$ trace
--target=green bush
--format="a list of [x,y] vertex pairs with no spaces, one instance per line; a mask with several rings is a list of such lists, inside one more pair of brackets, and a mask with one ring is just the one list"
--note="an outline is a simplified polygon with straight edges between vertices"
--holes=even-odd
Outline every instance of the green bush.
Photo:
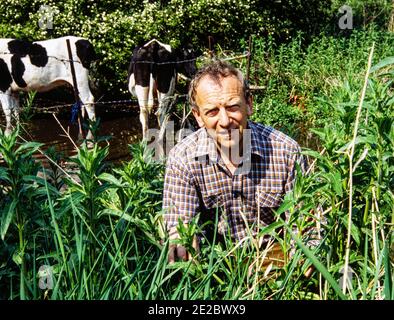
[[[0,37],[26,38],[32,40],[39,40],[67,35],[83,36],[91,40],[100,58],[94,68],[94,78],[98,81],[101,92],[106,98],[124,96],[128,96],[127,87],[127,69],[134,47],[154,38],[175,46],[190,42],[197,48],[208,48],[208,35],[213,36],[216,43],[226,48],[233,48],[236,52],[240,41],[252,34],[263,36],[270,35],[283,40],[289,39],[298,30],[310,31],[320,29],[316,26],[327,20],[329,6],[316,0],[310,1],[306,4],[299,0],[290,1],[286,6],[276,1],[236,0],[197,0],[187,1],[183,0],[157,1],[140,0],[128,1],[120,0],[113,2],[109,1],[75,0],[68,0],[60,2],[52,0],[41,1],[13,0],[5,0],[0,3]],[[40,5],[49,5],[53,13],[53,29],[39,29],[39,22],[42,17]]]
[[390,32],[383,32],[372,26],[365,30],[355,30],[347,36],[331,36],[323,34],[309,41],[301,32],[288,43],[284,44],[278,44],[271,38],[254,38],[254,52],[251,67],[250,83],[264,87],[264,89],[255,92],[254,108],[255,112],[253,116],[254,120],[279,128],[298,139],[305,140],[306,136],[305,129],[324,126],[327,121],[337,120],[342,116],[337,110],[336,106],[346,101],[350,103],[357,103],[359,96],[358,92],[362,86],[369,50],[375,41],[374,63],[390,56],[394,56],[394,35]]

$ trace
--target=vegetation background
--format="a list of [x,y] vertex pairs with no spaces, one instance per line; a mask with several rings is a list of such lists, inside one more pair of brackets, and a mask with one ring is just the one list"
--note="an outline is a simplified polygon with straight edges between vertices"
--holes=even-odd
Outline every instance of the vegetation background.
[[[0,132],[0,152],[4,160],[0,170],[0,299],[393,299],[393,260],[394,186],[393,69],[394,28],[393,1],[346,1],[353,13],[352,28],[343,30],[338,27],[343,1],[273,1],[241,0],[97,1],[83,0],[50,1],[4,0],[0,3],[0,36],[36,40],[72,34],[90,38],[99,57],[93,69],[94,81],[107,98],[128,98],[126,82],[127,67],[134,47],[154,37],[175,46],[191,43],[203,52],[208,48],[208,36],[213,36],[216,55],[225,58],[243,53],[248,47],[249,36],[253,35],[253,58],[251,64],[251,83],[264,88],[254,94],[255,120],[282,130],[299,140],[310,163],[309,175],[300,179],[293,193],[287,196],[278,213],[278,222],[260,230],[260,235],[269,234],[277,237],[280,227],[288,230],[284,239],[278,239],[286,253],[295,242],[294,253],[283,268],[270,267],[264,270],[261,266],[265,253],[249,238],[250,245],[241,247],[228,241],[225,246],[204,242],[198,261],[168,265],[166,259],[168,241],[162,224],[161,195],[163,184],[163,165],[154,161],[143,145],[131,146],[132,160],[116,166],[105,161],[109,149],[97,142],[92,150],[81,147],[73,161],[73,172],[64,172],[57,166],[63,159],[54,149],[45,152],[52,161],[51,168],[44,168],[33,160],[32,154],[41,150],[40,143],[23,141],[16,132],[8,138]],[[308,232],[293,236],[290,230],[295,223],[300,231],[322,224],[321,230],[323,239],[316,247],[306,247]],[[49,5],[53,14],[53,29],[40,29],[39,23],[42,16],[41,5]],[[199,228],[196,224],[187,229],[181,227],[182,240],[186,245]],[[280,221],[280,212],[291,212],[289,221]],[[246,71],[246,60],[233,60],[237,66]],[[315,270],[310,277],[305,277],[304,272],[313,263]],[[317,210],[325,217],[316,221]]]

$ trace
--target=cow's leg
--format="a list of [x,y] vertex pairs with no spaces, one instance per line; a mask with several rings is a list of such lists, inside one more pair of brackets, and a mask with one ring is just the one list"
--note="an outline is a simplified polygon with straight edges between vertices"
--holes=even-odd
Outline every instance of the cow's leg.
[[138,101],[140,108],[140,121],[142,126],[143,138],[145,140],[147,140],[148,136],[148,127],[149,115],[151,110],[153,106],[148,104],[151,102],[149,98],[149,87],[144,87],[137,85],[135,87],[135,91]]
[[[95,108],[94,101],[94,97],[90,90],[89,85],[87,73],[85,77],[80,77],[78,86],[80,98],[83,105],[81,112],[82,114],[82,118],[86,117],[85,116],[85,112],[86,110],[89,120],[94,121],[96,120]],[[87,140],[93,140],[93,135],[91,131],[92,130],[89,130],[86,137]]]
[[174,75],[171,79],[168,91],[164,93],[159,91],[156,92],[158,92],[158,96],[159,106],[157,111],[156,114],[159,128],[161,129],[163,127],[164,122],[167,122],[169,117],[170,110],[174,100],[174,96],[176,80],[176,76]]
[[2,106],[3,111],[5,116],[6,122],[6,126],[5,131],[4,131],[6,135],[9,135],[12,130],[11,121],[11,117],[12,113],[11,104],[9,100],[8,95],[7,93],[0,93],[0,102]]
[[[89,84],[89,71],[80,64],[76,64],[75,67],[76,77],[79,95],[80,99],[83,104],[82,113],[83,118],[85,110],[88,114],[88,118],[92,121],[96,120],[94,100],[94,97],[90,89]],[[71,80],[71,86],[73,83]]]
[[9,90],[4,93],[0,93],[0,102],[2,106],[3,111],[5,115],[6,120],[6,124],[5,135],[9,135],[12,131],[13,127],[12,126],[12,122],[13,114],[16,115],[16,119],[18,122],[19,116],[18,112],[19,110],[19,102],[17,98],[12,94],[10,90]]
[[[168,122],[170,118],[170,113],[171,107],[173,103],[173,96],[166,94],[159,93],[159,107],[156,114],[158,123],[160,129],[158,139],[159,146],[159,151],[160,157],[164,155],[164,137],[170,137],[174,135],[174,132],[170,132],[166,134],[167,129],[171,130],[171,127],[173,130],[173,126],[168,128],[167,127]],[[171,144],[171,141],[166,141],[166,145]]]
[[86,110],[89,119],[92,121],[95,121],[96,119],[95,108],[94,101],[94,97],[90,90],[88,88],[84,91],[81,91],[80,93],[80,97],[82,102],[84,106],[82,109],[83,114],[82,114],[84,118],[84,113]]
[[11,99],[12,103],[12,107],[13,117],[15,119],[16,123],[19,123],[19,121],[20,107],[19,94],[17,93],[13,93]]
[[[163,145],[165,133],[168,121],[170,117],[171,108],[175,100],[174,94],[175,90],[176,74],[171,79],[170,85],[169,86],[169,90],[165,93],[158,91],[159,107],[156,114],[158,123],[160,129],[159,138],[160,144]],[[169,133],[172,134],[174,133]]]
[[173,100],[173,97],[168,95],[169,94],[163,94],[159,93],[159,106],[157,112],[156,111],[157,120],[159,128],[162,128],[164,124],[168,119],[170,112]]
[[[166,130],[168,129],[171,131],[174,131],[169,129],[172,127],[168,128],[167,128],[168,121],[170,117],[170,115],[169,114],[165,114],[162,118],[161,122],[160,123],[160,129],[158,137],[158,145],[159,145],[158,149],[159,157],[161,157],[165,155],[164,148],[164,137],[166,136],[167,138],[174,134],[173,132],[169,132],[166,135]],[[171,142],[166,139],[166,147]],[[172,128],[173,129],[173,125]]]

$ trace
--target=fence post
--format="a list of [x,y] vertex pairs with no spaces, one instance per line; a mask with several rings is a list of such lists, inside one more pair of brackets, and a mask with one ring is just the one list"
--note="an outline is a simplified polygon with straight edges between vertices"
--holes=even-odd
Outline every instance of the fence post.
[[[71,70],[73,85],[73,89],[75,101],[75,103],[80,103],[79,93],[76,78],[75,71],[70,43],[69,39],[66,39],[67,48],[68,52],[70,66]],[[79,110],[78,112],[78,116],[79,134],[79,139],[83,137],[80,115]]]
[[208,36],[209,53],[209,57],[212,59],[215,55],[213,50],[212,49],[212,44],[213,46],[212,42],[213,38],[212,36]]

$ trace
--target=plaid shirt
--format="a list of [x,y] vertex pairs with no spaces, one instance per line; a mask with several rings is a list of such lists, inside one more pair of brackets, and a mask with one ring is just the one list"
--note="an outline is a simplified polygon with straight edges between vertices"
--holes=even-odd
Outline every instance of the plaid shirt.
[[260,215],[260,225],[268,225],[275,221],[272,209],[278,208],[282,202],[283,196],[293,188],[295,175],[295,163],[299,162],[304,169],[304,162],[299,154],[300,150],[299,144],[286,135],[272,128],[248,121],[251,145],[244,154],[244,164],[246,160],[250,160],[249,170],[242,170],[243,165],[232,175],[220,157],[213,139],[209,136],[205,128],[201,128],[184,139],[171,150],[167,161],[163,199],[164,217],[168,229],[177,225],[179,217],[186,224],[197,214],[201,212],[200,221],[215,221],[216,208],[221,208],[219,222],[219,233],[223,235],[229,232],[233,238],[240,240],[249,234],[247,229],[256,223]]

